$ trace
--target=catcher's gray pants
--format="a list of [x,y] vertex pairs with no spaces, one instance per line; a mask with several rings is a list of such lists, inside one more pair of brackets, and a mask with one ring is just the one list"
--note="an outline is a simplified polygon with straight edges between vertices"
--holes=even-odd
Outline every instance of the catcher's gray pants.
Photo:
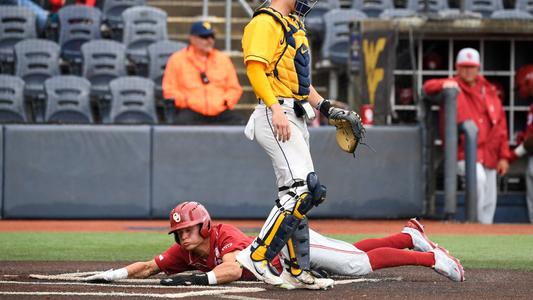
[[533,223],[533,157],[530,156],[528,159],[528,166],[526,172],[526,177],[527,197],[527,204],[530,222]]
[[[480,163],[476,163],[477,187],[477,218],[479,223],[486,224],[492,224],[496,208],[497,200],[497,173],[495,169],[486,168]],[[465,176],[465,161],[458,161],[458,174],[461,176]]]
[[[306,181],[307,175],[315,170],[313,164],[309,148],[309,134],[305,120],[296,116],[293,109],[293,99],[289,99],[285,98],[282,107],[289,121],[291,135],[289,140],[283,143],[277,140],[273,133],[272,120],[272,113],[270,109],[263,104],[257,105],[246,126],[245,131],[245,135],[252,140],[255,138],[260,145],[271,159],[275,174],[278,187],[286,186],[290,186],[297,181]],[[307,185],[296,187],[278,193],[280,204],[285,211],[292,211],[298,198],[288,194],[288,192],[294,192],[297,196],[308,191]],[[272,209],[258,237],[264,239],[266,234],[269,232],[275,221],[283,211],[275,205]],[[258,245],[254,242],[254,247]]]

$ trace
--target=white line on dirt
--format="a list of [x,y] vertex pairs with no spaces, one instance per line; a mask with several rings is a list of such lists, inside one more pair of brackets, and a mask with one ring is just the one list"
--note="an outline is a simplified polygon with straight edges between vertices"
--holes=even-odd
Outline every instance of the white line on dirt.
[[239,289],[245,292],[249,290],[254,293],[258,289],[263,290],[265,289],[259,288],[240,287],[224,286],[199,286],[195,285],[187,286],[173,286],[151,285],[137,285],[139,284],[132,285],[109,284],[81,282],[41,282],[19,281],[4,281],[0,280],[0,284],[28,285],[57,285],[64,286],[68,285],[75,286],[98,286],[102,287],[125,288],[144,288],[167,289],[197,289],[220,290]]
[[[220,294],[229,293],[239,293],[243,292],[241,288],[233,288],[235,289],[219,290],[203,291],[199,291],[180,293],[155,294],[145,293],[136,293],[114,292],[107,293],[101,292],[0,292],[0,295],[15,295],[44,296],[86,296],[111,297],[115,296],[122,297],[133,297],[156,298],[181,298],[199,296],[215,296]],[[245,292],[256,292],[255,290],[253,291],[249,290]],[[259,289],[256,291],[262,291],[265,289]]]
[[270,298],[260,298],[244,296],[234,295],[219,295],[216,297],[226,299],[244,300],[270,300]]

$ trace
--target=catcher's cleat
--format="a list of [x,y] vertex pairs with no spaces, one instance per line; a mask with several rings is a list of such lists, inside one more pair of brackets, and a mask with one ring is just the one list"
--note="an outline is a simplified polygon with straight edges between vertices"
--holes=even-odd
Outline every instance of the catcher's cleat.
[[236,260],[240,265],[248,270],[259,280],[272,285],[278,286],[284,283],[282,279],[277,275],[276,276],[277,270],[266,260],[256,261],[252,260],[251,255],[251,244],[248,247],[239,252],[236,256]]
[[283,270],[281,277],[286,284],[286,286],[292,286],[293,289],[303,289],[320,290],[318,289],[326,290],[333,287],[335,283],[333,279],[329,278],[318,278],[314,276],[308,271],[303,271],[299,276],[293,276],[289,271]]
[[412,239],[413,246],[415,251],[423,252],[427,252],[432,250],[436,248],[437,244],[433,243],[427,236],[424,230],[424,226],[415,218],[411,218],[407,223],[403,229],[401,233],[406,233],[410,235]]
[[434,253],[435,264],[433,267],[436,272],[444,276],[448,277],[451,281],[461,282],[465,280],[464,275],[464,270],[459,260],[449,254],[447,250],[441,247],[438,247],[430,251]]

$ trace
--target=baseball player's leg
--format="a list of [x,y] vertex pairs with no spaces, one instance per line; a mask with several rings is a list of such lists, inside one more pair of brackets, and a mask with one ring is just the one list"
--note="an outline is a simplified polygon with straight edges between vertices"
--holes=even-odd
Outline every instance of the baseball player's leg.
[[477,199],[477,219],[479,223],[486,224],[490,224],[492,221],[492,216],[489,215],[488,207],[490,206],[489,192],[489,185],[490,183],[484,168],[481,164],[477,163],[477,194],[478,192]]
[[[310,229],[309,231],[310,237],[310,261],[311,269],[325,271],[330,274],[353,276],[365,275],[371,272],[372,270],[369,259],[367,254],[350,243],[326,237]],[[283,255],[287,255],[285,251]]]
[[526,178],[527,198],[527,204],[529,215],[529,219],[532,224],[533,222],[533,157],[529,157],[531,158],[528,158],[528,166],[526,172]]
[[[292,108],[285,108],[291,127],[291,138],[285,144],[276,140],[271,123],[271,112],[265,106],[263,114],[257,114],[255,118],[254,135],[259,144],[263,147],[271,159],[275,171],[278,187],[288,187],[279,192],[279,198],[266,221],[259,235],[252,244],[250,256],[253,262],[270,261],[277,255],[286,244],[307,212],[317,204],[315,194],[309,192],[308,185],[308,175],[313,172],[313,165],[306,138],[307,131],[304,121],[295,117]],[[314,191],[319,194],[322,189],[318,188]],[[295,269],[295,276],[302,271]],[[239,262],[243,259],[237,258]]]
[[495,169],[491,169],[483,167],[485,175],[485,198],[483,202],[483,206],[479,208],[482,212],[479,218],[480,222],[484,224],[492,224],[493,222],[495,212],[497,203],[497,172]]
[[365,239],[354,243],[354,246],[363,251],[368,252],[375,249],[380,248],[410,249],[421,252],[427,252],[437,247],[436,244],[429,239],[425,233],[424,226],[415,218],[411,218],[406,224],[400,234],[395,234],[382,238],[375,238]]
[[361,276],[380,269],[407,265],[433,267],[438,273],[443,275],[454,281],[460,281],[464,280],[463,271],[462,267],[457,259],[449,255],[445,249],[436,247],[428,252],[422,252],[391,248],[377,248],[365,253],[353,245],[345,242],[325,237],[311,230],[310,235],[311,252],[310,253],[311,267],[315,270],[323,270],[331,274],[351,276]]

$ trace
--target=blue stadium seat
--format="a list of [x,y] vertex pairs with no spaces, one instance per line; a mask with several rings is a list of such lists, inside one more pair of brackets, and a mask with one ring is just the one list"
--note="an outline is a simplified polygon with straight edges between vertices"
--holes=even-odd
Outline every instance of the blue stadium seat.
[[90,81],[91,85],[91,94],[96,97],[100,98],[109,93],[109,82],[116,78],[127,75],[126,68],[125,48],[124,45],[118,42],[110,40],[93,40],[82,45],[81,51],[83,56],[82,75]]
[[380,16],[385,10],[390,10],[395,8],[392,0],[352,0],[352,8],[364,12],[368,17],[372,18],[376,18]]
[[308,14],[305,18],[305,25],[308,32],[313,35],[322,36],[324,33],[324,21],[323,16],[329,11],[333,9],[340,9],[340,4],[339,0],[323,0],[318,2],[315,6]]
[[123,42],[126,46],[126,53],[128,58],[136,65],[147,65],[148,59],[147,49],[149,45],[155,42],[163,40],[167,40],[167,14],[163,10],[156,8],[144,6],[138,6],[129,8],[123,12],[122,17],[124,21],[124,25]]
[[493,12],[504,9],[502,0],[464,0],[465,10],[480,13],[483,18],[487,18],[491,16]]
[[[431,12],[436,12],[449,9],[449,7],[448,0],[427,0],[428,4],[428,11]],[[419,12],[423,12],[425,9],[425,4],[426,0],[408,0],[407,7],[412,10]]]
[[171,41],[162,41],[151,44],[148,48],[149,64],[148,73],[148,77],[154,81],[155,85],[155,94],[157,99],[162,99],[162,81],[163,75],[168,59],[173,53],[185,48],[187,44],[181,42]]
[[59,63],[59,58],[60,48],[55,42],[42,39],[29,39],[20,42],[15,45],[15,75],[22,78],[25,83],[25,94],[29,96],[38,96],[44,94],[43,82],[50,77],[55,76],[60,74]]
[[336,65],[347,65],[350,46],[350,32],[349,23],[356,21],[366,19],[366,15],[360,11],[355,9],[334,9],[324,15],[325,25],[325,36],[321,51],[322,59],[327,60]]
[[152,80],[135,76],[129,76],[116,79],[110,82],[111,97],[112,95],[110,121],[116,124],[157,124],[157,119],[155,111],[154,84]]
[[20,41],[26,39],[37,38],[36,25],[36,18],[32,10],[29,8],[18,6],[3,6],[0,10],[0,64],[1,62],[0,70],[4,73],[12,73],[14,58],[14,45]]
[[100,10],[98,8],[90,7],[83,5],[69,5],[62,8],[58,11],[59,27],[59,44],[61,48],[61,57],[65,60],[76,65],[80,65],[82,56],[81,51],[81,46],[86,42],[91,40],[100,38],[101,14]]
[[515,4],[515,8],[521,11],[523,11],[533,14],[533,0],[516,0]]
[[9,123],[24,123],[28,121],[24,103],[24,97],[23,93],[24,89],[24,81],[18,77],[9,75],[0,75],[0,124]]
[[496,11],[491,15],[491,19],[508,20],[524,20],[528,21],[533,19],[533,0],[516,0],[514,9],[504,9]]
[[103,5],[102,12],[104,16],[104,22],[111,28],[112,32],[112,38],[117,40],[121,39],[122,35],[123,24],[122,13],[127,9],[134,6],[141,6],[145,4],[145,0],[105,0]]
[[89,96],[90,90],[90,82],[85,78],[69,75],[65,76],[57,76],[47,79],[44,84],[46,95],[46,107],[45,122],[50,123],[65,123],[86,124],[93,123],[93,119],[90,107],[90,100]]

